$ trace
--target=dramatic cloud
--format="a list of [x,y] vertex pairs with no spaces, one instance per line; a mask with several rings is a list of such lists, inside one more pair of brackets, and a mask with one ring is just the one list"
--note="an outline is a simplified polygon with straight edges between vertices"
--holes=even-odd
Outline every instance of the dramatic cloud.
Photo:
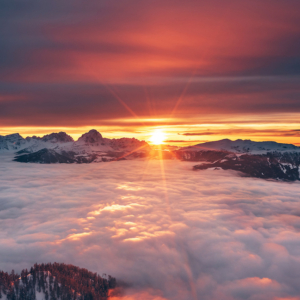
[[0,264],[4,270],[27,268],[35,262],[60,262],[71,263],[91,270],[115,276],[126,285],[111,299],[128,299],[187,300],[193,299],[216,300],[250,299],[255,300],[299,299],[300,261],[300,236],[299,183],[276,182],[240,177],[235,173],[211,170],[200,172],[191,170],[194,163],[174,161],[124,161],[84,165],[46,165],[14,163],[2,157],[0,167],[0,225],[1,229]]
[[[298,0],[272,0],[246,2],[237,0],[189,1],[168,0],[142,1],[135,0],[123,1],[92,0],[87,3],[81,0],[53,1],[49,3],[36,0],[21,1],[17,0],[3,0],[0,5],[0,37],[3,45],[0,49],[0,127],[100,126],[109,120],[112,125],[120,125],[120,119],[125,120],[137,116],[143,120],[147,118],[170,119],[168,123],[201,124],[204,116],[217,114],[225,116],[234,115],[259,114],[263,120],[269,113],[299,113],[300,106],[299,101],[300,50],[299,46],[300,26],[298,13],[300,5]],[[162,121],[158,121],[153,125],[160,125]],[[147,122],[139,122],[140,127]]]
[[223,129],[223,130],[216,131],[218,130],[202,132],[192,132],[182,133],[182,135],[187,136],[198,136],[219,135],[242,135],[245,137],[249,135],[264,136],[274,136],[272,137],[281,136],[293,136],[297,137],[300,136],[299,130],[277,130],[267,129],[263,130],[249,129]]

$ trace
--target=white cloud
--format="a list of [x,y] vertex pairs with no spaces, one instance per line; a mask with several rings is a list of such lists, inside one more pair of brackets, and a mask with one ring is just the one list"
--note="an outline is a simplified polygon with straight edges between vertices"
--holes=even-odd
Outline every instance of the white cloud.
[[293,184],[238,177],[235,173],[220,171],[191,171],[191,162],[164,161],[163,174],[160,161],[120,161],[112,163],[69,165],[43,165],[0,162],[0,266],[5,270],[28,268],[36,262],[60,262],[71,263],[97,272],[110,274],[131,286],[111,299],[135,299],[180,300],[184,299],[223,300],[241,299],[260,300],[300,297],[300,235],[299,182]]

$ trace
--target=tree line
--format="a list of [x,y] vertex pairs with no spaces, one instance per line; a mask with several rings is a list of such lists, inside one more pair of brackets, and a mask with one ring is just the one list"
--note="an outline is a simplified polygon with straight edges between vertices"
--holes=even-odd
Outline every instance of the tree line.
[[110,276],[111,275],[101,277],[96,273],[91,272],[86,269],[77,267],[69,264],[57,263],[36,264],[28,271],[27,269],[23,270],[20,275],[15,273],[13,269],[11,273],[0,271],[0,299],[15,300],[35,300],[39,299],[52,300],[103,300],[107,299],[109,290],[116,287],[116,279]]

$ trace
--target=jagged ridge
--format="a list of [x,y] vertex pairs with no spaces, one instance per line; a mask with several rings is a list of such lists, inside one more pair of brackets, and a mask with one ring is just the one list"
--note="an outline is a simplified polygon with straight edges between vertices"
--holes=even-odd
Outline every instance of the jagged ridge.
[[46,135],[41,138],[35,136],[24,139],[18,134],[4,136],[0,136],[0,151],[7,151],[16,152],[17,155],[14,160],[19,162],[47,163],[80,163],[101,162],[110,161],[127,157],[132,158],[144,156],[140,152],[147,152],[150,148],[148,144],[144,141],[140,141],[134,138],[129,138],[113,139],[103,138],[101,134],[96,130],[92,129],[87,133],[83,134],[76,142],[68,135],[64,132],[54,133]]

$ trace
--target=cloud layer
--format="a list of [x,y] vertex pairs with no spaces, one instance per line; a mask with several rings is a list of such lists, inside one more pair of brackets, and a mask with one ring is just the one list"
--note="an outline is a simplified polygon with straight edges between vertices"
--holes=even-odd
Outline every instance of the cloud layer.
[[234,173],[210,170],[202,172],[190,171],[193,163],[173,161],[124,161],[109,163],[82,165],[47,165],[25,164],[4,161],[2,156],[0,167],[0,225],[1,229],[0,264],[2,269],[6,270],[27,268],[35,262],[62,262],[74,264],[101,273],[111,274],[127,285],[111,299],[136,299],[179,300],[186,299],[223,300],[244,299],[259,300],[300,299],[300,236],[299,183],[291,184],[239,177]]

